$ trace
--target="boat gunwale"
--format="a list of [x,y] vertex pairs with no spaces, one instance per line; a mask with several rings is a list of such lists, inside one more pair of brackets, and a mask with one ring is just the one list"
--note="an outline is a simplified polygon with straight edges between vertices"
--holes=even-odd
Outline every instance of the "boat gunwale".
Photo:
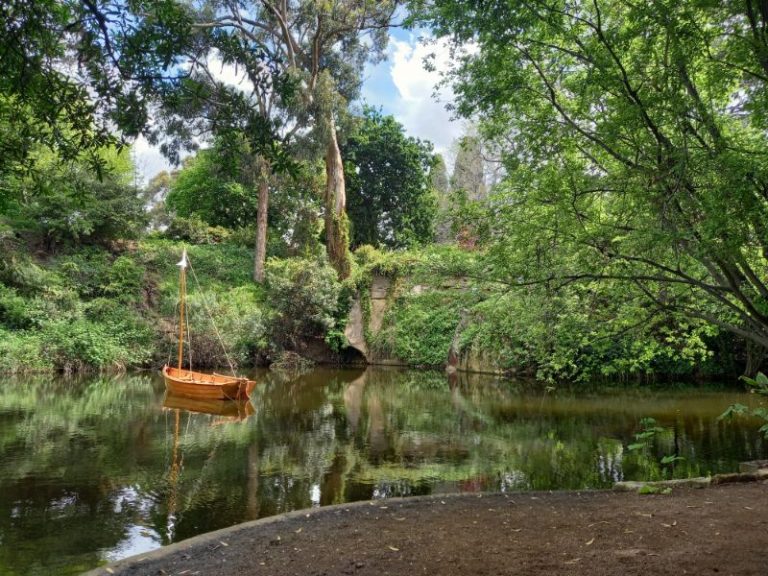
[[[162,369],[167,389],[175,394],[194,398],[199,397],[227,399],[229,400],[248,399],[257,382],[243,377],[229,377],[217,374],[207,374],[184,369],[175,368],[167,365]],[[181,377],[179,373],[189,375],[189,377]]]

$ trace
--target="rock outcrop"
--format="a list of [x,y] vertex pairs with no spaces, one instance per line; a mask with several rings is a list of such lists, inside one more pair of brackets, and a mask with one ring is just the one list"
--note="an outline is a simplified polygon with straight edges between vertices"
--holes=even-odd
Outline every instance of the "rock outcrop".
[[369,364],[404,365],[404,363],[396,358],[371,349],[366,337],[373,338],[380,332],[388,306],[392,282],[388,277],[381,275],[374,275],[369,290],[370,312],[366,327],[366,319],[360,297],[356,298],[351,308],[346,328],[344,332],[350,346],[359,352]]
[[[369,364],[386,365],[405,365],[406,363],[384,351],[371,346],[371,342],[381,331],[387,311],[393,300],[394,283],[390,278],[378,274],[373,276],[369,290],[368,298],[357,297],[351,307],[345,332],[350,347],[360,353],[362,359]],[[461,349],[459,345],[461,333],[470,321],[464,313],[458,322],[453,340],[449,349],[445,351],[445,366],[448,371],[501,374],[505,373],[501,359],[475,346]],[[443,281],[439,288],[461,290],[466,288],[466,282],[461,279]],[[418,295],[430,290],[429,286],[417,284],[410,287],[410,294]],[[371,304],[367,320],[362,301],[367,301]]]

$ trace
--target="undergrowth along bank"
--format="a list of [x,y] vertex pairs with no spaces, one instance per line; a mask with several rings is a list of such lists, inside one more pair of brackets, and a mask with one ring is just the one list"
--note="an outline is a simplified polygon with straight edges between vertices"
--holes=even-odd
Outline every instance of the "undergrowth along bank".
[[[268,363],[283,351],[301,350],[305,342],[322,342],[334,354],[348,346],[344,332],[351,304],[358,298],[363,313],[366,340],[374,355],[413,366],[444,366],[452,345],[458,349],[461,369],[477,369],[480,362],[491,371],[531,375],[543,380],[648,379],[660,374],[687,377],[737,373],[739,369],[738,349],[732,339],[709,326],[660,318],[637,324],[643,312],[619,301],[605,305],[611,295],[599,286],[554,295],[541,288],[514,289],[497,276],[482,253],[445,245],[406,251],[380,251],[364,245],[355,252],[350,278],[340,283],[323,257],[269,259],[265,285],[254,284],[251,279],[252,249],[233,241],[192,245],[156,237],[106,248],[90,246],[37,259],[20,245],[4,244],[0,276],[0,372],[69,372],[156,367],[167,361],[175,345],[178,283],[176,263],[183,246],[187,247],[199,287],[192,280],[189,287],[191,352],[193,366],[226,366],[227,358],[209,322],[212,315],[232,361],[242,367]],[[376,276],[388,280],[386,308],[375,333],[371,329],[371,287]],[[589,305],[602,297],[603,306]]]

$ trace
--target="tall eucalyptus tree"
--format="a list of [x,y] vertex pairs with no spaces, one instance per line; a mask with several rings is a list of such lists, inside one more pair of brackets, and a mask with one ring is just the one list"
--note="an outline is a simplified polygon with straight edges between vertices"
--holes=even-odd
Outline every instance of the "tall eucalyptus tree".
[[[242,67],[248,74],[263,72],[264,58],[254,56],[267,54],[270,67],[290,83],[295,96],[286,109],[290,112],[292,123],[286,130],[292,134],[301,134],[310,128],[316,142],[322,147],[326,170],[325,203],[326,246],[330,261],[342,278],[349,274],[348,247],[349,242],[344,173],[337,133],[338,116],[344,113],[346,102],[358,96],[364,64],[382,57],[388,38],[388,30],[399,0],[281,0],[252,0],[241,2],[211,2],[207,19],[196,22],[195,27],[224,31],[244,44],[227,54],[228,61]],[[241,49],[247,44],[252,45],[250,50]]]

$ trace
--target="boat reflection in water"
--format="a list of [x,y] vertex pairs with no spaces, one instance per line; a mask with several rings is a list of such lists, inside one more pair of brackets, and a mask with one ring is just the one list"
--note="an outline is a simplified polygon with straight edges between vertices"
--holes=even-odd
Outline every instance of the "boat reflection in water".
[[241,421],[246,419],[253,414],[255,410],[252,403],[248,400],[232,400],[208,398],[194,398],[175,395],[167,390],[163,400],[163,407],[167,409],[180,410],[184,410],[188,412],[209,414],[222,417],[222,421]]
[[[163,401],[163,409],[174,413],[173,439],[171,465],[166,477],[167,485],[167,506],[166,525],[162,535],[162,544],[166,545],[176,541],[178,524],[185,511],[196,499],[196,494],[203,486],[200,476],[193,484],[192,488],[180,502],[180,496],[184,458],[181,446],[181,411],[187,412],[190,420],[193,414],[206,414],[214,417],[210,422],[210,426],[225,425],[244,421],[256,411],[249,400],[236,400],[184,397],[166,391]],[[217,439],[206,460],[211,461],[218,445]],[[221,434],[216,434],[216,438],[221,438]]]

